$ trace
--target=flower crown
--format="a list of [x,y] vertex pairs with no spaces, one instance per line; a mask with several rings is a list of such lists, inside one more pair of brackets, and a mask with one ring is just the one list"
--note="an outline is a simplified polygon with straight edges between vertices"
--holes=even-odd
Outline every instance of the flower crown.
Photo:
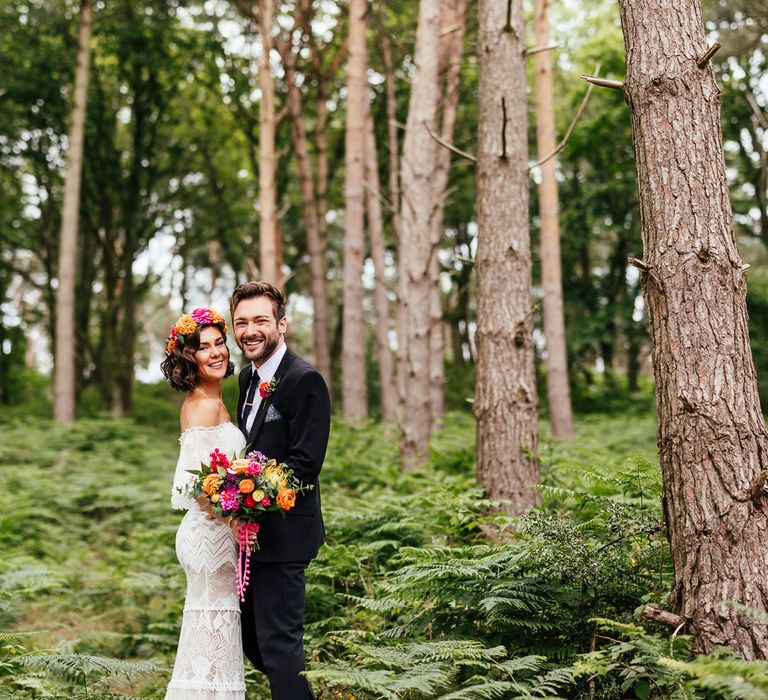
[[184,345],[186,337],[194,333],[197,329],[199,325],[213,325],[217,326],[226,334],[227,328],[223,315],[213,309],[207,308],[196,308],[189,314],[184,314],[179,317],[172,328],[167,340],[166,347],[167,353],[171,353],[177,348],[179,344]]

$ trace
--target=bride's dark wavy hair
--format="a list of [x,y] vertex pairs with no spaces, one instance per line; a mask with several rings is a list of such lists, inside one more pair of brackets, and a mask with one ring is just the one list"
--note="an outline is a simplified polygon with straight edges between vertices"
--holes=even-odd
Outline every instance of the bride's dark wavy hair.
[[[199,324],[194,332],[184,337],[184,345],[179,344],[170,352],[166,351],[166,356],[161,365],[161,370],[172,388],[181,392],[191,392],[199,382],[199,367],[194,358],[194,354],[199,348],[201,331],[208,327],[215,327],[221,334],[224,339],[226,348],[227,334],[218,324]],[[229,348],[227,347],[228,362],[225,378],[232,375],[235,369],[234,363],[231,361]]]

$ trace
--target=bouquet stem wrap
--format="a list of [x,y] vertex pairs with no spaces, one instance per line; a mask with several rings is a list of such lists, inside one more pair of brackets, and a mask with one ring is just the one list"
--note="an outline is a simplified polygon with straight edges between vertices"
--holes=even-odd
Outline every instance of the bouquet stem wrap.
[[250,574],[250,560],[249,555],[251,548],[249,542],[251,533],[254,535],[254,548],[258,550],[258,544],[255,538],[259,530],[259,523],[244,522],[240,524],[239,533],[239,551],[237,573],[237,589],[241,602],[245,602],[245,591],[249,582]]

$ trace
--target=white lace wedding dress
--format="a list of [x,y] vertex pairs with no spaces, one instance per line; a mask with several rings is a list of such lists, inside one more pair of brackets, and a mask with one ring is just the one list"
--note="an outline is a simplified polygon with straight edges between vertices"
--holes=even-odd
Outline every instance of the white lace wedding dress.
[[186,488],[195,477],[185,471],[199,468],[202,461],[207,461],[210,453],[216,448],[225,453],[238,452],[245,446],[245,440],[239,429],[230,422],[208,428],[190,428],[179,437],[181,448],[174,478],[171,502],[174,509],[187,511],[177,531],[176,544],[177,557],[186,574],[187,588],[179,643],[172,676],[165,695],[165,700],[244,700],[245,694],[240,608],[235,586],[237,546],[229,528],[221,521],[209,519],[192,497],[186,494]]

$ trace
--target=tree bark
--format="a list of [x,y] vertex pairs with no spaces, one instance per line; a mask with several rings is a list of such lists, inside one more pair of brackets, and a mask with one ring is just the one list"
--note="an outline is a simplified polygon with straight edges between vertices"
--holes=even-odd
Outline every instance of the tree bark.
[[476,260],[477,298],[477,377],[475,407],[477,422],[478,480],[492,498],[508,499],[506,509],[513,514],[522,513],[537,502],[537,493],[529,487],[539,482],[537,394],[535,378],[531,297],[531,257],[528,222],[527,113],[524,29],[522,0],[510,0],[509,4],[488,0],[481,0],[479,7],[479,118],[477,160],[477,198],[478,246]]
[[349,15],[347,98],[345,147],[345,220],[343,286],[343,337],[342,341],[343,413],[345,419],[355,419],[368,416],[365,357],[366,343],[366,326],[363,305],[363,292],[362,277],[364,257],[364,190],[365,118],[367,99],[367,54],[365,33],[367,5],[365,0],[350,0]]
[[92,8],[89,0],[81,0],[79,42],[71,123],[68,142],[67,167],[59,248],[58,275],[58,288],[56,296],[56,304],[54,394],[54,420],[60,423],[72,423],[75,419],[75,289],[77,242],[84,139],[90,58],[90,42],[92,31]]
[[389,344],[390,317],[388,292],[385,274],[385,246],[376,142],[372,116],[368,104],[366,118],[365,180],[367,187],[367,203],[368,225],[371,255],[374,266],[374,285],[375,333],[380,384],[382,421],[393,424],[396,420],[397,396],[393,370],[392,354]]
[[735,241],[720,127],[720,93],[711,67],[696,64],[707,48],[699,0],[680,0],[673,5],[661,0],[619,0],[628,66],[623,90],[630,110],[637,167],[644,256],[642,281],[651,332],[659,425],[658,441],[664,488],[663,501],[675,573],[669,606],[686,620],[697,651],[707,652],[725,644],[749,659],[768,658],[768,630],[764,622],[721,604],[728,600],[764,612],[768,611],[765,554],[768,544],[768,511],[764,486],[768,457],[768,434],[762,417],[748,335],[745,278]]
[[[389,161],[389,180],[388,185],[390,202],[392,207],[391,218],[396,244],[397,260],[402,260],[401,244],[400,194],[399,181],[400,165],[398,132],[396,122],[397,116],[396,111],[397,105],[394,72],[390,40],[386,30],[381,30],[381,51],[385,74],[386,111],[387,116]],[[395,309],[395,321],[397,344],[395,375],[397,392],[398,412],[402,414],[405,398],[407,370],[407,356],[405,347],[406,337],[404,304],[400,300],[407,294],[406,276],[398,263],[397,292],[398,302]],[[380,11],[383,19],[383,5],[379,5]]]
[[[433,225],[433,255],[430,265],[431,284],[430,305],[430,407],[433,424],[439,423],[444,417],[445,350],[444,315],[440,282],[440,264],[438,256],[439,247],[443,237],[443,227],[446,193],[451,163],[451,152],[445,148],[438,148],[433,182],[436,210]],[[457,115],[467,0],[442,0],[441,11],[440,72],[444,77],[442,105],[442,120],[440,135],[447,142],[452,142]]]
[[259,116],[259,237],[260,273],[263,280],[276,285],[281,283],[281,272],[278,265],[278,237],[276,173],[276,150],[275,85],[270,63],[270,52],[273,44],[272,33],[274,18],[274,0],[259,0],[259,29],[261,41],[261,51],[259,73],[261,93]]
[[[543,316],[547,355],[546,364],[547,370],[546,379],[550,420],[553,434],[557,436],[568,436],[573,434],[573,427],[566,347],[561,266],[558,186],[556,176],[556,158],[551,158],[541,165],[541,183],[539,187],[541,274],[543,293]],[[556,139],[551,52],[542,51],[534,55],[535,67],[535,93],[537,148],[539,160],[543,159],[556,150]],[[540,47],[549,46],[550,30],[548,16],[548,0],[535,0],[534,16],[535,44]]]
[[301,95],[295,79],[295,54],[289,44],[283,54],[286,82],[288,91],[287,100],[292,122],[292,137],[300,176],[304,218],[309,258],[314,317],[313,322],[313,344],[316,364],[330,390],[331,384],[331,367],[329,341],[329,318],[326,279],[326,253],[324,241],[320,232],[320,219],[315,191],[313,174],[308,149],[308,141],[302,114]]
[[431,281],[430,264],[432,255],[435,208],[433,181],[437,147],[427,130],[435,131],[439,96],[439,56],[440,0],[420,0],[413,75],[401,164],[401,213],[400,274],[405,276],[400,287],[401,312],[404,316],[406,364],[404,411],[402,430],[401,453],[404,469],[411,469],[426,461],[431,433],[429,320]]

